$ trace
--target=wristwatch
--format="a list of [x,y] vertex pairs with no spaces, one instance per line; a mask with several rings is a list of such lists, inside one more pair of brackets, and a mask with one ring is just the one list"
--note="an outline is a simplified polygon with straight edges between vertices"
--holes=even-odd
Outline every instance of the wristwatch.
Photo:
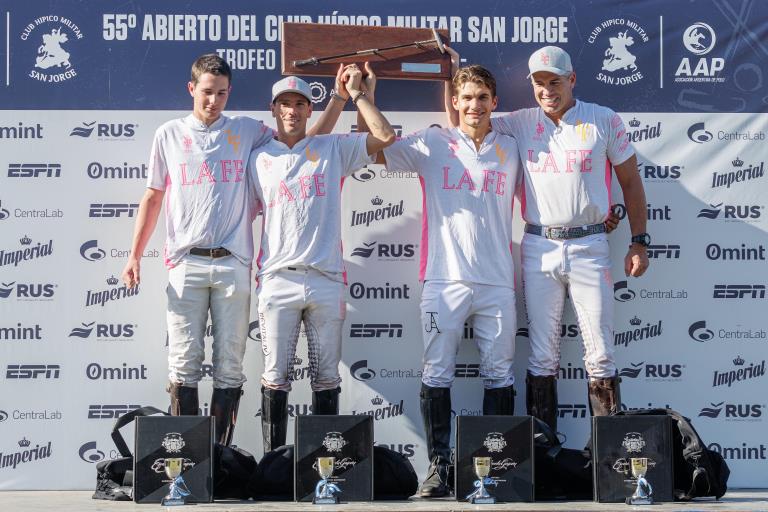
[[651,236],[647,233],[640,233],[642,234],[635,235],[631,237],[631,243],[636,243],[641,245],[647,248],[651,243]]

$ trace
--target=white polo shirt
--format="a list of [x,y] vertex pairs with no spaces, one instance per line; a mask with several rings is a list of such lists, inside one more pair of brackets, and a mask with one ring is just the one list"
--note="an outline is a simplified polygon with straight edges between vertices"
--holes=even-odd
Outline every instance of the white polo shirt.
[[521,194],[521,208],[524,220],[530,223],[545,226],[578,226],[602,223],[608,214],[611,203],[612,165],[620,165],[634,154],[621,118],[609,108],[577,100],[575,105],[566,112],[558,126],[539,108],[523,109],[492,119],[493,129],[516,138],[525,169]]
[[477,150],[472,140],[458,128],[448,129],[431,127],[404,138],[384,149],[387,168],[392,171],[414,171],[419,174],[424,196],[421,251],[420,280],[457,280],[477,283],[514,287],[514,272],[512,256],[512,207],[520,167],[516,142],[513,138],[491,131]]
[[344,178],[372,161],[366,150],[367,133],[341,135],[337,134],[306,137],[290,148],[282,142],[274,140],[252,152],[248,167],[255,198],[261,202],[263,210],[263,224],[260,253],[257,258],[258,276],[291,266],[307,266],[324,273],[334,280],[343,281],[344,270],[341,243],[341,191]]
[[253,258],[252,216],[248,204],[246,174],[247,161],[252,150],[273,139],[273,132],[261,122],[247,117],[228,117],[223,115],[209,127],[191,114],[186,117],[169,121],[157,129],[150,154],[147,187],[165,191],[165,215],[167,234],[164,253],[166,266],[172,269],[192,247],[212,248],[224,247],[245,264],[250,264]]

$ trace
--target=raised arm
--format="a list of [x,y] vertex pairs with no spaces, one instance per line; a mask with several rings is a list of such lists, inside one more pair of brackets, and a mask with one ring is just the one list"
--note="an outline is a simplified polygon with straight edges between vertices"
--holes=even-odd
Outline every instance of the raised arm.
[[164,194],[163,190],[148,188],[145,193],[140,203],[137,215],[130,255],[127,263],[122,273],[122,277],[123,281],[128,288],[132,288],[140,283],[140,261],[145,248],[156,226],[160,211],[161,211]]
[[340,64],[337,73],[335,81],[335,85],[325,109],[316,122],[307,131],[307,136],[312,136],[322,134],[328,134],[332,132],[339,117],[349,97],[347,90],[342,83],[342,78],[345,68],[345,64]]
[[[345,86],[353,102],[357,106],[359,123],[364,123],[369,132],[366,141],[367,151],[370,156],[395,142],[395,132],[388,121],[374,104],[372,97],[373,93],[366,91],[362,81],[362,73],[358,66],[348,68]],[[375,88],[375,74],[367,61],[365,67],[369,77],[373,77],[373,83]]]
[[451,79],[444,81],[444,106],[448,124],[449,127],[455,127],[459,125],[459,118],[458,111],[453,106],[452,100],[453,92],[453,85],[452,80],[459,68],[460,58],[458,52],[448,46],[445,46],[446,51],[451,55]]
[[[632,235],[638,235],[646,232],[646,222],[647,218],[646,201],[643,184],[637,169],[637,157],[633,155],[620,165],[615,165],[614,169],[623,194]],[[639,277],[645,272],[649,265],[646,247],[636,243],[631,243],[625,259],[625,275]]]

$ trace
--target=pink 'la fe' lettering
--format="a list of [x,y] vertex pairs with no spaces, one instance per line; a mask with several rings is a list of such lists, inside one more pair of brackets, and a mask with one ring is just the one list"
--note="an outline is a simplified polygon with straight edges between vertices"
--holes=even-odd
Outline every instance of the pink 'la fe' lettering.
[[458,183],[456,188],[460,190],[465,182],[469,185],[468,189],[471,191],[475,191],[475,187],[468,169],[465,169],[463,174],[461,178]]
[[565,150],[566,160],[566,168],[565,173],[572,173],[574,170],[574,166],[576,163],[578,150]]
[[324,174],[313,174],[313,178],[315,186],[316,196],[324,196],[326,195],[324,178]]
[[204,177],[207,177],[209,183],[215,183],[216,181],[207,162],[204,160],[201,166],[197,181],[197,185],[201,184]]
[[312,189],[311,185],[313,180],[311,175],[306,175],[298,177],[299,187],[299,198],[305,199],[309,197]]
[[489,170],[483,170],[484,176],[482,192],[489,192],[489,187],[492,187],[495,181],[495,193],[498,195],[504,195],[507,175],[507,173]]
[[233,173],[232,166],[232,160],[221,160],[221,168],[222,182],[227,183],[229,182],[229,174]]
[[277,199],[278,204],[283,199],[290,201],[294,201],[294,198],[285,182],[281,180],[280,182]]
[[501,172],[497,172],[497,177],[496,194],[504,196],[505,191],[506,181],[507,177],[507,173]]
[[456,188],[455,185],[452,185],[448,183],[448,176],[450,169],[450,167],[446,166],[444,167],[443,168],[443,189],[446,190],[451,190]]
[[191,185],[195,182],[188,180],[186,173],[187,168],[187,164],[185,163],[181,163],[180,165],[181,177],[181,185],[184,186]]
[[581,162],[581,172],[592,172],[592,161],[591,157],[592,149],[588,150],[580,150]]
[[528,160],[527,164],[530,172],[535,173],[541,172],[542,173],[546,173],[549,167],[553,172],[558,173],[560,172],[555,159],[552,153],[547,153],[545,158],[543,164],[537,166],[534,160],[534,150],[530,149],[528,151]]
[[242,182],[242,175],[243,175],[245,171],[243,163],[243,161],[238,159],[239,160],[234,160],[235,174],[235,183]]

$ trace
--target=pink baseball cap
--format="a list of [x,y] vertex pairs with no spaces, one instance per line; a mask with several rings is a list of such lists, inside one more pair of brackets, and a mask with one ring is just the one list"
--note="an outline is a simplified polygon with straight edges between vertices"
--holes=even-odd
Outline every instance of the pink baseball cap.
[[573,69],[570,57],[567,52],[560,48],[555,46],[546,46],[536,51],[530,56],[528,64],[529,68],[529,73],[526,78],[530,78],[535,72],[546,71],[562,76],[571,74]]
[[312,101],[312,96],[309,84],[299,77],[292,76],[288,76],[275,83],[272,87],[272,98],[271,102],[274,103],[278,96],[287,92],[291,92],[299,94],[303,96],[311,103]]

